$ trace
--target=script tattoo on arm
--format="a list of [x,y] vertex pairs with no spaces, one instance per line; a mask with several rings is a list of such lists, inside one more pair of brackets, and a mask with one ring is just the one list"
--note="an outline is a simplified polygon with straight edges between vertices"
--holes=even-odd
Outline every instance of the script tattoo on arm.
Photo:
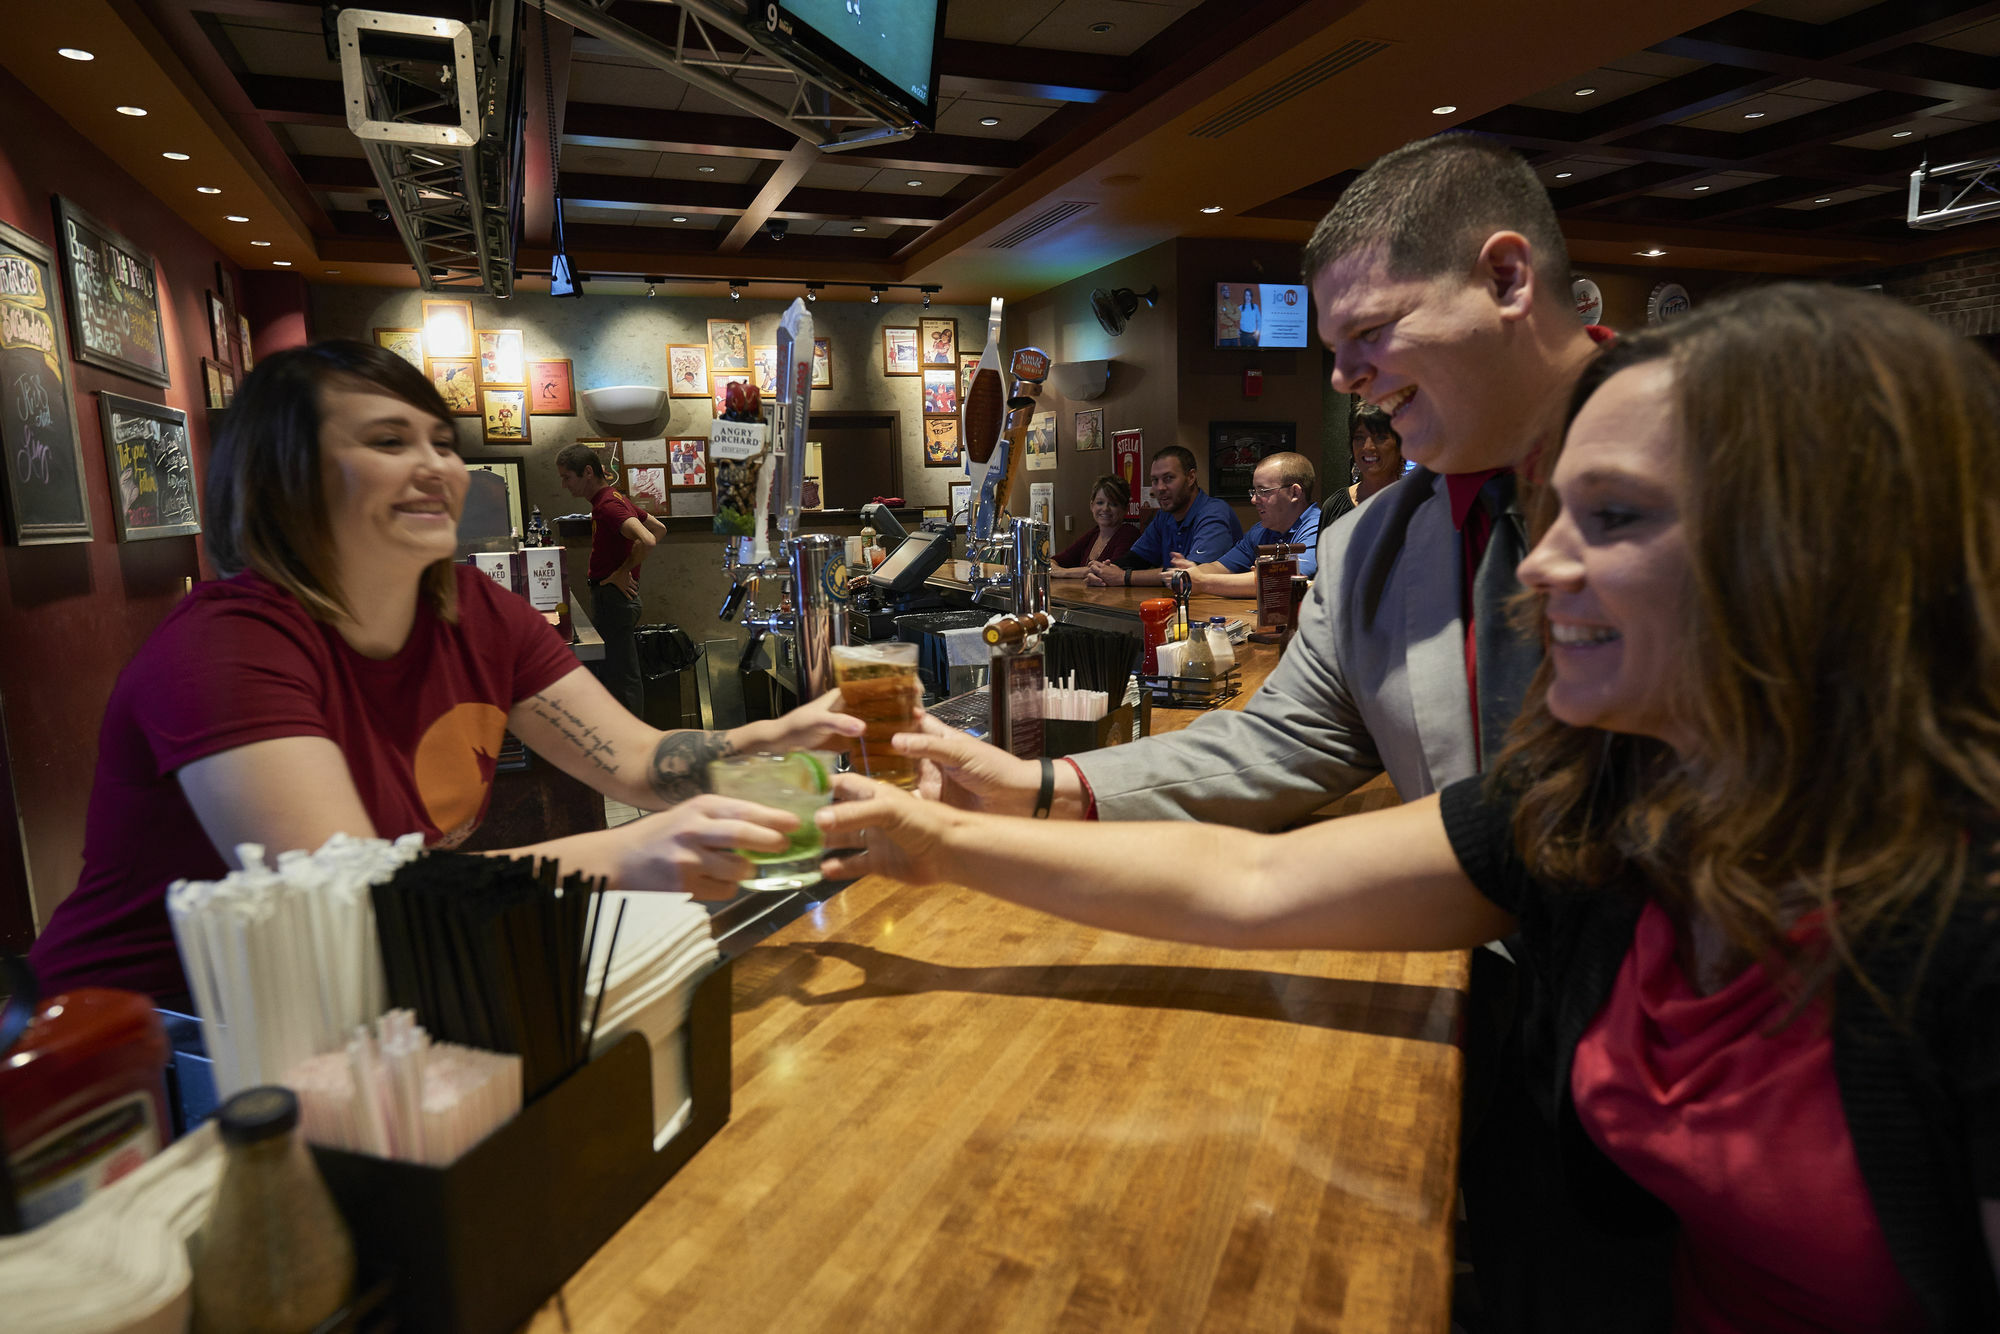
[[585,760],[609,777],[616,777],[617,771],[613,744],[572,711],[544,695],[538,694],[528,702],[532,714],[549,725],[557,734],[570,743]]
[[654,794],[664,802],[675,803],[706,792],[707,770],[711,762],[732,752],[727,733],[695,730],[675,730],[664,733],[655,749],[648,774],[649,783]]

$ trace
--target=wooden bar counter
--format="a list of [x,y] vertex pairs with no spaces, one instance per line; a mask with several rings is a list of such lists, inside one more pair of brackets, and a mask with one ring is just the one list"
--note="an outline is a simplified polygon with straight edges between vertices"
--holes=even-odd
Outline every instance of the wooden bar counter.
[[[1457,1037],[1467,967],[1465,954],[1362,955],[1320,951],[1238,952],[1157,942],[1085,928],[956,888],[919,889],[873,876],[857,882],[747,951],[735,962],[732,1120],[563,1290],[573,1330],[827,1331],[1314,1329],[1404,1334],[1448,1329],[1461,1068]],[[1243,656],[1260,683],[1279,651],[1254,644]],[[1059,588],[1112,606],[1136,592]],[[529,1326],[537,1334],[563,1329],[552,1303]],[[1199,715],[1158,711],[1161,731]]]

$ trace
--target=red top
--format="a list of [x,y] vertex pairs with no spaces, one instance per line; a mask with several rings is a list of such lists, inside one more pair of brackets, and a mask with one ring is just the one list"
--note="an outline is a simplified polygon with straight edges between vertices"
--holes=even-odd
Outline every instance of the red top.
[[1661,906],[1647,904],[1606,1008],[1578,1044],[1571,1073],[1572,1093],[1582,1126],[1616,1165],[1678,1214],[1682,1227],[1673,1273],[1676,1334],[1797,1334],[1924,1328],[1927,1319],[1891,1257],[1856,1159],[1834,1073],[1828,1009],[1817,1002],[1780,1029],[1790,1003],[1764,967],[1753,967],[1710,996],[1689,985],[1676,958],[1674,926]]
[[416,830],[439,846],[456,846],[482,819],[509,709],[580,667],[575,657],[529,603],[466,566],[456,566],[459,623],[447,625],[421,600],[409,640],[395,657],[375,661],[353,651],[333,628],[311,618],[294,598],[253,572],[199,586],[173,609],[122,672],[107,704],[86,824],[83,874],[30,950],[46,995],[80,985],[113,986],[169,998],[187,991],[164,905],[164,888],[176,878],[215,879],[227,872],[175,778],[182,765],[261,740],[316,735],[338,743],[377,835],[390,838]]
[[[591,500],[593,525],[592,544],[586,579],[593,583],[604,580],[622,566],[630,552],[633,542],[621,532],[623,525],[628,518],[643,518],[642,512],[627,498],[608,484],[597,491]],[[636,578],[639,567],[636,563],[632,569]]]
[[[1099,531],[1094,527],[1053,558],[1053,565],[1072,568],[1084,565],[1091,559],[1090,553]],[[1095,559],[1106,561],[1113,561],[1126,554],[1140,535],[1140,530],[1133,523],[1125,522],[1113,530],[1104,550]]]

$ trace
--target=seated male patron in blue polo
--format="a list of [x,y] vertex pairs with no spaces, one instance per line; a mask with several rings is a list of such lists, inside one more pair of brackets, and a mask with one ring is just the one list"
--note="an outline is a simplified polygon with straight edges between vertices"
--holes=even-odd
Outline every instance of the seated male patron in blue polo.
[[1135,586],[1164,584],[1163,572],[1177,555],[1197,564],[1217,559],[1243,537],[1243,527],[1229,504],[1203,491],[1197,480],[1194,453],[1179,445],[1168,445],[1153,453],[1149,474],[1150,494],[1159,511],[1132,548],[1115,562],[1093,561],[1086,581],[1089,586]]
[[1304,548],[1296,554],[1297,572],[1309,578],[1316,574],[1318,541],[1322,517],[1322,506],[1315,501],[1316,473],[1310,461],[1296,452],[1283,452],[1261,459],[1254,470],[1250,495],[1260,520],[1233,547],[1214,560],[1200,563],[1176,554],[1172,568],[1190,570],[1193,592],[1216,596],[1250,598],[1257,596],[1255,565],[1259,546],[1294,544]]

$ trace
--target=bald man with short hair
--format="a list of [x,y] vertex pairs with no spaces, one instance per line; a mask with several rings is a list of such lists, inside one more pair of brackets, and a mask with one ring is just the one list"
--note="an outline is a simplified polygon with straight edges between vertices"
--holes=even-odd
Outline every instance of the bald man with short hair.
[[1231,548],[1212,561],[1197,564],[1176,554],[1173,567],[1190,571],[1193,592],[1215,596],[1253,598],[1257,595],[1255,563],[1260,545],[1301,544],[1305,549],[1298,553],[1298,572],[1309,577],[1316,573],[1321,506],[1315,502],[1316,476],[1312,463],[1301,454],[1288,452],[1266,456],[1254,470],[1250,496],[1260,521]]

